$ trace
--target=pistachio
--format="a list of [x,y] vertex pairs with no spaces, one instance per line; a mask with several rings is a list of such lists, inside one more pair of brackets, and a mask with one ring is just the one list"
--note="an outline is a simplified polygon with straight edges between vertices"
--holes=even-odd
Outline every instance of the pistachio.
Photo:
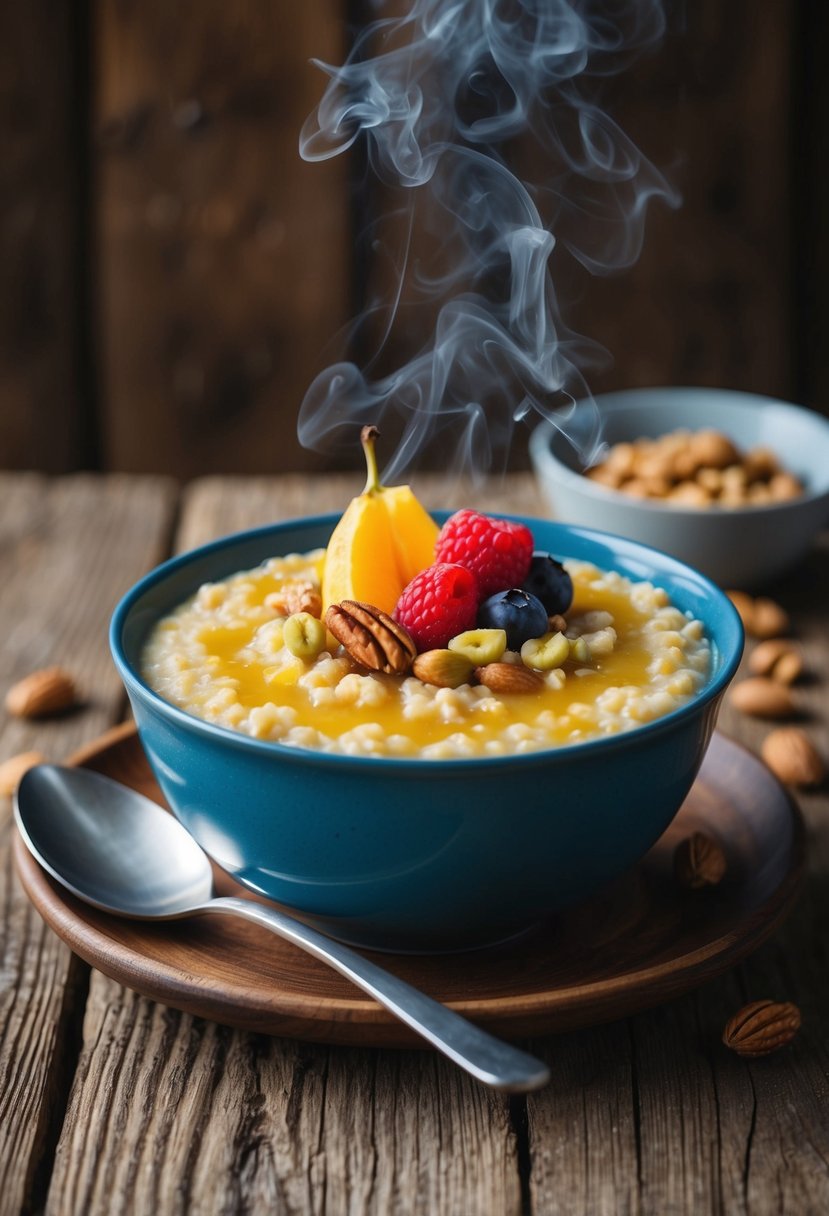
[[285,623],[283,633],[283,643],[293,656],[307,660],[315,659],[326,648],[326,628],[319,619],[307,612],[300,612],[289,616]]
[[569,640],[570,657],[577,661],[582,663],[589,662],[590,658],[590,651],[586,641],[582,636]]
[[448,649],[438,648],[419,654],[414,661],[412,670],[414,675],[424,683],[440,687],[456,688],[471,681],[474,665],[467,655]]
[[506,630],[491,628],[481,628],[464,632],[451,639],[448,644],[450,650],[466,657],[476,666],[499,661],[505,652],[507,641]]
[[540,638],[527,640],[522,646],[520,652],[522,662],[529,668],[542,671],[548,671],[560,667],[570,657],[570,643],[562,632],[546,633]]

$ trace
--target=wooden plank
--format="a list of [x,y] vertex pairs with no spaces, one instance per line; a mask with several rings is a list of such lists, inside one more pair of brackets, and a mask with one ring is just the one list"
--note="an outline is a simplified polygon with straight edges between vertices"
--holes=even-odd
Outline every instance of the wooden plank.
[[[585,356],[581,369],[592,393],[659,385],[709,385],[790,397],[795,395],[791,200],[792,64],[798,17],[795,6],[779,0],[760,5],[744,0],[724,6],[716,0],[697,0],[691,5],[670,6],[669,32],[663,45],[612,79],[583,81],[583,91],[606,109],[683,198],[677,211],[656,200],[648,209],[643,251],[633,268],[594,278],[566,252],[562,223],[552,223],[560,243],[549,262],[564,324],[606,350],[607,356]],[[541,209],[560,206],[557,193],[545,201],[544,193],[562,167],[550,150],[518,138],[501,148],[509,167],[538,193]],[[378,367],[385,374],[396,371],[415,355],[431,333],[436,309],[423,304],[397,317]],[[369,257],[367,298],[392,301],[396,287],[389,255],[377,245]],[[815,308],[806,319],[816,351],[824,328],[815,323],[823,301],[822,277],[812,277]],[[431,241],[415,226],[409,264],[430,267]],[[528,467],[527,427],[517,426],[509,467]],[[402,245],[407,220],[399,218],[379,227],[392,252]],[[365,197],[377,216],[402,199],[378,186]],[[382,314],[365,340],[370,351],[388,321]],[[810,256],[814,227],[803,234],[804,258]],[[826,390],[811,393],[814,400],[828,399]],[[823,143],[815,142],[816,155],[823,161]]]
[[507,1105],[428,1053],[382,1053],[335,1049],[247,1035],[182,1015],[147,1001],[94,973],[84,1030],[85,1043],[45,1212],[115,1216],[132,1212],[208,1214],[229,1211],[390,1213],[398,1210],[428,1216],[438,1212],[519,1214],[518,1178],[510,1149],[514,1139],[508,1124]]
[[700,0],[673,17],[664,47],[619,78],[608,95],[608,107],[623,128],[679,190],[683,202],[676,212],[656,203],[649,212],[642,256],[630,271],[614,278],[582,282],[584,295],[570,317],[575,328],[600,342],[611,355],[611,368],[588,376],[593,391],[664,384],[700,384],[792,397],[795,387],[791,302],[793,286],[790,179],[791,77],[797,17],[795,7],[782,0],[759,5],[743,0],[724,7],[715,0]]
[[[529,1099],[532,1203],[544,1213],[641,1212],[645,1216],[697,1212],[767,1216],[782,1212],[821,1212],[829,1208],[829,1123],[826,1118],[826,1078],[829,1073],[829,1027],[824,1016],[829,994],[824,944],[829,908],[829,793],[824,789],[796,794],[809,826],[809,875],[795,912],[771,940],[739,967],[690,996],[614,1026],[535,1045],[553,1069],[550,1087]],[[795,690],[804,726],[829,758],[829,717],[825,705],[829,666],[824,607],[829,591],[829,536],[807,561],[772,592],[792,614],[797,638],[806,656],[809,675]],[[747,1001],[766,997],[798,1003],[804,1024],[793,1046],[775,1056],[749,1063],[734,1057],[719,1041],[726,1020]],[[772,725],[743,716],[725,702],[719,728],[756,751]]]
[[171,472],[182,478],[212,472],[273,472],[315,463],[298,445],[295,433],[298,404],[315,373],[329,361],[322,352],[349,316],[350,267],[348,190],[344,163],[305,165],[297,150],[300,128],[321,94],[325,77],[307,61],[313,56],[336,62],[344,55],[340,0],[318,0],[312,5],[275,6],[270,0],[245,0],[230,7],[215,0],[194,7],[181,2],[125,3],[102,0],[95,7],[97,81],[95,120],[102,385],[106,404],[105,458],[109,468]]
[[825,4],[804,3],[798,6],[799,34],[792,84],[794,138],[791,160],[795,257],[795,297],[793,301],[799,399],[825,414],[829,414],[829,374],[824,353],[825,335],[829,319],[825,287],[829,264],[829,234],[824,219],[829,208],[829,175],[826,171],[826,149],[829,138],[829,90],[826,79],[825,66],[829,52],[829,22]]
[[[409,1213],[520,1214],[521,1187],[508,1100],[484,1090],[446,1061],[427,1052],[376,1052],[305,1045],[232,1031],[150,1003],[93,972],[81,1058],[52,1177],[46,1212],[111,1215],[137,1211],[208,1213],[226,1211]],[[235,528],[342,506],[361,486],[361,477],[318,480],[296,477],[278,481],[206,479],[186,492],[176,547],[189,547]],[[527,487],[516,487],[509,501],[520,500]]]
[[[107,622],[114,604],[131,583],[161,557],[169,532],[173,501],[172,486],[160,480],[70,478],[52,483],[36,475],[0,475],[0,551],[3,555],[3,578],[0,582],[0,628],[5,643],[0,652],[0,691],[33,669],[58,663],[74,671],[85,701],[77,711],[37,723],[12,719],[0,707],[0,760],[23,750],[40,750],[56,762],[113,723],[123,711],[124,694],[108,653]],[[12,872],[9,847],[11,827],[10,799],[0,798],[0,1074],[4,1079],[0,1111],[0,1210],[20,1212],[42,1197],[78,1047],[79,1029],[88,971],[39,920]]]
[[77,9],[70,1],[33,0],[29,3],[4,5],[0,9],[0,78],[2,85],[0,136],[4,155],[0,159],[0,468],[40,468],[55,472],[75,468],[86,454],[77,347],[79,320],[78,238],[79,164],[74,128],[77,107],[73,23],[79,20]]
[[[819,1212],[829,1205],[825,1078],[829,1070],[823,930],[828,915],[826,790],[799,797],[810,823],[813,876],[790,923],[745,965],[691,996],[630,1020],[531,1045],[551,1063],[553,1082],[524,1105],[487,1094],[442,1060],[427,1053],[333,1049],[241,1034],[150,1004],[94,973],[83,1036],[83,1051],[56,1159],[47,1212],[272,1210],[281,1211],[417,1211],[671,1214]],[[362,483],[357,474],[319,480],[298,476],[279,481],[207,479],[188,488],[177,544],[186,548],[239,526],[341,507]],[[822,615],[829,569],[828,543],[775,593],[793,612],[813,677],[797,689],[817,738],[826,748],[825,685],[829,670]],[[804,1028],[794,1046],[776,1056],[749,1064],[729,1054],[719,1041],[724,1022],[745,1000],[764,995],[797,1001],[804,1010]],[[517,477],[481,490],[480,505],[493,510],[529,510],[536,491],[529,478]],[[767,728],[724,708],[722,726],[756,747]],[[440,481],[423,477],[415,485],[429,506],[441,498]]]

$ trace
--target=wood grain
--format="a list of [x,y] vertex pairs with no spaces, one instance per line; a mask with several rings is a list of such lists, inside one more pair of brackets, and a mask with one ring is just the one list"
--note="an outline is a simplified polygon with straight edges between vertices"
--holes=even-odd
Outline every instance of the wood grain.
[[212,471],[269,472],[298,467],[303,461],[295,436],[297,408],[309,383],[326,361],[324,350],[349,317],[350,267],[346,166],[342,163],[304,165],[297,150],[300,128],[322,92],[325,76],[308,62],[313,55],[334,63],[342,58],[345,33],[339,0],[315,0],[314,5],[275,5],[269,0],[245,0],[230,7],[215,0],[194,6],[182,2],[126,3],[105,0],[95,7],[95,156],[99,261],[97,318],[101,355],[105,467],[170,472],[184,478]]
[[[56,1031],[48,951],[67,952],[32,919],[33,937],[14,926],[5,887],[0,1082],[0,1211],[20,1212],[26,1193],[48,1198],[49,1213],[203,1213],[251,1211],[481,1214],[624,1213],[658,1216],[818,1214],[829,1209],[829,1123],[826,1102],[829,1050],[826,930],[829,920],[829,801],[826,788],[796,795],[808,822],[808,874],[803,894],[787,923],[746,962],[693,994],[629,1019],[528,1044],[551,1063],[551,1086],[528,1100],[508,1104],[484,1092],[432,1053],[304,1045],[233,1031],[148,1002],[94,971],[87,1007],[65,979],[54,981],[65,995]],[[43,570],[58,561],[63,588],[73,561],[82,575],[41,620],[40,632],[57,644],[64,613],[86,612],[95,628],[94,561],[84,550],[108,531],[105,515],[118,515],[116,499],[131,483],[92,482],[75,504],[73,559],[62,564],[48,535],[66,542],[59,489],[38,478],[0,479],[0,629],[3,678],[22,668],[15,647],[21,637],[28,653],[63,659],[25,618],[42,608]],[[272,482],[210,481],[188,488],[177,544],[189,546],[218,533],[291,514],[341,507],[338,495],[352,492],[350,476],[337,485],[311,478]],[[806,728],[828,756],[826,691],[829,674],[825,605],[829,599],[829,537],[806,564],[772,592],[793,614],[795,632],[808,658],[809,678],[794,687]],[[790,1049],[750,1064],[729,1054],[719,1042],[723,1023],[744,1001],[766,996],[797,1001],[804,1025]],[[122,570],[145,561],[154,508],[148,494],[121,517],[122,541],[111,562]],[[107,725],[107,698],[91,716],[44,724],[46,749],[58,759]],[[724,707],[720,726],[755,748],[768,728]],[[518,480],[487,500],[493,510],[526,507],[535,489]],[[78,622],[72,646],[106,667],[105,646]],[[53,1072],[59,1056],[75,1080],[67,1108],[68,1079],[49,1090],[38,1067]],[[14,722],[0,736],[5,755],[30,738]],[[68,1019],[73,1008],[86,1016],[82,1030]],[[54,1118],[31,1128],[48,1103]]]
[[[0,753],[3,757],[36,748],[57,761],[115,720],[123,708],[123,695],[107,651],[107,623],[114,603],[136,577],[160,558],[170,525],[171,487],[158,479],[98,481],[87,476],[52,482],[35,475],[0,475],[0,550],[3,566],[0,594],[3,645],[0,649],[0,690],[33,669],[58,662],[74,671],[84,696],[79,710],[37,723],[12,719],[0,708]],[[39,920],[12,872],[10,848],[11,817],[9,799],[0,800],[0,1075],[4,1080],[0,1111],[0,1211],[20,1212],[38,1195],[54,1144],[77,1049],[88,971]]]
[[90,456],[85,441],[86,402],[83,398],[78,344],[82,290],[79,250],[82,165],[76,135],[79,100],[73,28],[77,8],[68,0],[33,0],[24,4],[3,5],[0,9],[0,130],[3,152],[0,162],[0,468],[36,468],[56,472],[71,469]]
[[792,151],[792,70],[798,34],[797,7],[780,0],[760,4],[739,0],[724,7],[715,0],[699,0],[681,10],[670,10],[669,34],[663,47],[610,87],[605,98],[614,117],[680,192],[683,205],[674,212],[657,203],[650,209],[642,254],[635,266],[623,275],[586,282],[571,318],[576,329],[598,340],[610,352],[610,368],[589,378],[594,392],[662,384],[728,387],[791,398],[795,392],[792,313],[794,263],[790,224],[793,194],[788,168]]

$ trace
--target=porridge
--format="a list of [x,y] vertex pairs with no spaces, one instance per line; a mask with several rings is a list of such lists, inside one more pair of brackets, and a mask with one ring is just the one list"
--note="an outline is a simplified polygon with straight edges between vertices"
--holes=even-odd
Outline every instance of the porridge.
[[[415,666],[399,673],[368,669],[320,620],[326,551],[272,558],[259,567],[201,587],[193,597],[157,624],[145,647],[142,666],[145,680],[162,697],[199,718],[262,740],[339,754],[435,759],[513,755],[613,735],[662,717],[694,697],[708,678],[711,655],[702,625],[675,607],[664,590],[576,560],[558,567],[573,585],[568,613],[545,620],[542,638],[490,652],[497,627],[459,631],[460,637],[431,649],[418,644]],[[430,682],[435,671],[455,673],[452,682]],[[375,622],[385,614],[373,608]]]

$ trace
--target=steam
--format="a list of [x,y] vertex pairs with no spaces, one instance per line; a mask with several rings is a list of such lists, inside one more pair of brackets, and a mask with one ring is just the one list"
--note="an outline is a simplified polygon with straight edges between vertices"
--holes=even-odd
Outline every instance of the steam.
[[[298,433],[303,446],[328,450],[340,440],[353,448],[354,426],[372,423],[401,435],[384,477],[395,481],[433,441],[457,446],[456,467],[478,476],[505,459],[516,423],[529,417],[544,417],[590,392],[582,374],[597,348],[566,328],[554,289],[551,258],[563,249],[594,276],[630,267],[640,254],[648,204],[657,197],[674,206],[678,201],[663,177],[594,100],[603,78],[628,68],[640,52],[659,43],[666,29],[662,0],[414,0],[401,18],[377,20],[359,36],[344,66],[318,65],[330,78],[323,99],[301,133],[300,152],[309,162],[337,156],[363,137],[372,171],[401,199],[407,236],[396,268],[397,286],[390,301],[373,301],[354,327],[373,317],[382,333],[377,349],[362,370],[352,362],[337,362],[314,379],[299,410]],[[404,293],[406,309],[438,308],[433,333],[402,369],[372,379],[385,340],[399,315]],[[544,180],[528,187],[507,165],[509,139],[531,139]],[[601,440],[597,420],[579,435],[583,458],[590,461]],[[432,241],[416,265],[411,255],[414,230]]]

